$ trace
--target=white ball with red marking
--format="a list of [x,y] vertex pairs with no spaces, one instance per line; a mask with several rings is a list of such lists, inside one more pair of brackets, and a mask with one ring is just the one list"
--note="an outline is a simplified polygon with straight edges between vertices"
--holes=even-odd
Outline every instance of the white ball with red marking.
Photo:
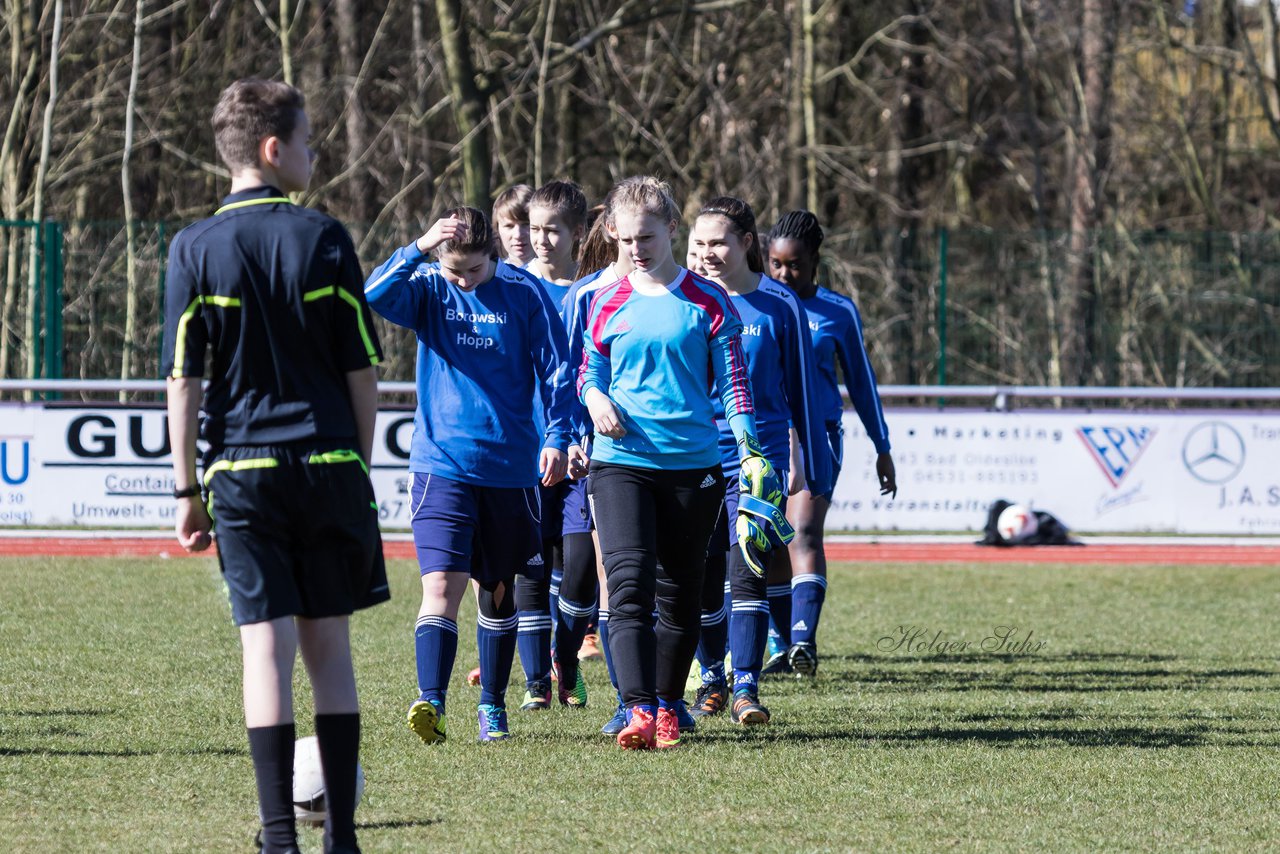
[[1002,511],[997,521],[997,530],[1002,539],[1007,542],[1013,544],[1024,542],[1034,536],[1038,530],[1038,521],[1034,511],[1024,505],[1012,504]]

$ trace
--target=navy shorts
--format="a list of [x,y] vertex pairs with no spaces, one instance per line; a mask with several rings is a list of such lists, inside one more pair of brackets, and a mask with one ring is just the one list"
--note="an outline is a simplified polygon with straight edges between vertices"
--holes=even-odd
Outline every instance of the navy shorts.
[[546,573],[541,554],[541,531],[538,487],[513,488],[478,486],[455,481],[436,475],[413,472],[410,490],[413,535],[422,574],[440,571],[466,572],[483,584],[509,580],[517,573],[537,579]]
[[546,487],[539,483],[538,487],[541,512],[541,536],[543,540],[560,540],[562,533],[562,513],[565,494],[567,487],[565,480],[551,487]]
[[237,626],[291,616],[319,618],[345,615],[390,599],[372,484],[358,455],[347,447],[304,445],[228,447],[209,454],[205,461],[205,481],[217,540],[218,556]]
[[576,481],[566,481],[562,507],[562,535],[589,533],[593,530],[593,522],[587,488],[589,478],[581,478]]
[[835,486],[841,471],[844,446],[843,439],[843,425],[839,419],[825,423],[831,457],[832,474],[830,490],[821,496],[830,502],[833,497]]

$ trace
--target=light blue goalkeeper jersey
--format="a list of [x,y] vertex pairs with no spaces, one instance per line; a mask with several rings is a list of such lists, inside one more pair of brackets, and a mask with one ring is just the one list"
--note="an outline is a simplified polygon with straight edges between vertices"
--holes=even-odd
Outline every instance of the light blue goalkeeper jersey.
[[808,315],[820,388],[820,409],[826,422],[839,421],[843,408],[836,372],[836,363],[838,358],[850,399],[878,453],[890,453],[889,436],[877,387],[877,379],[865,349],[861,317],[855,303],[850,299],[819,286],[814,296],[800,301]]
[[627,276],[597,291],[590,304],[584,340],[584,361],[579,371],[578,394],[583,403],[590,388],[606,393],[618,409],[627,434],[619,439],[595,436],[592,460],[650,469],[684,470],[716,466],[719,462],[716,408],[711,397],[718,391],[723,410],[734,430],[754,433],[752,393],[741,338],[742,325],[725,291],[718,285],[681,268],[675,279],[664,288],[639,290]]
[[[813,494],[825,494],[831,487],[832,467],[816,375],[809,320],[795,293],[779,282],[761,274],[758,287],[749,294],[729,296],[743,324],[742,343],[747,360],[755,410],[756,436],[767,458],[780,472],[790,469],[790,428],[794,425],[799,439],[806,479]],[[738,471],[738,451],[736,441],[717,399],[717,423],[720,433],[721,460],[726,474]]]
[[[568,448],[573,387],[565,378],[567,342],[558,310],[534,277],[499,260],[493,277],[469,293],[447,282],[436,263],[425,263],[415,243],[402,248],[368,277],[364,292],[372,309],[390,321],[415,331],[418,339],[416,377],[418,397],[409,469],[475,485],[524,488],[535,484],[539,449],[545,447]],[[541,432],[535,427],[535,392],[546,412],[546,426]]]

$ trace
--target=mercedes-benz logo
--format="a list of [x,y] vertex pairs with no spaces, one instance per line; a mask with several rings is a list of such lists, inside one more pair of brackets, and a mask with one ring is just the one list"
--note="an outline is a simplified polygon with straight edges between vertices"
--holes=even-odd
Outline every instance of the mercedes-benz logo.
[[1212,484],[1223,484],[1235,477],[1242,470],[1245,459],[1245,444],[1240,434],[1229,424],[1219,421],[1212,421],[1199,424],[1189,432],[1183,444],[1182,457],[1185,467],[1191,475],[1202,482]]

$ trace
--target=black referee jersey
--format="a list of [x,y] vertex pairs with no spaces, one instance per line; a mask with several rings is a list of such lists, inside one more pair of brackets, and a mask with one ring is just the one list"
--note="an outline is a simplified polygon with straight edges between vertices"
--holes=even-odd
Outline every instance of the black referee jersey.
[[354,439],[358,434],[344,374],[379,363],[381,352],[363,290],[363,278],[351,238],[343,226],[327,215],[294,205],[275,187],[261,187],[228,195],[215,215],[181,230],[170,247],[166,289],[166,318],[162,368],[166,377],[204,377],[207,350],[211,356],[201,435],[214,447],[277,444],[316,439]]

